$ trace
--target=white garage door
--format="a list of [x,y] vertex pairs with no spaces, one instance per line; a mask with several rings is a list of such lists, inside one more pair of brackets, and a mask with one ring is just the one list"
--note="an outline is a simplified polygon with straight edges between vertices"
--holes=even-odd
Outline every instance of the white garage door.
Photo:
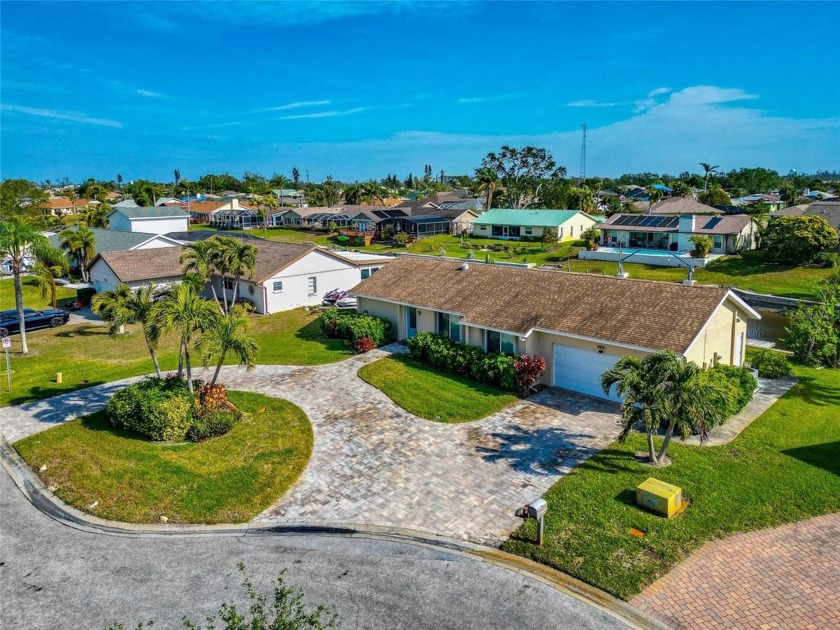
[[609,396],[605,395],[600,384],[601,374],[608,369],[612,368],[620,357],[561,345],[553,344],[553,385],[559,387],[595,397],[620,402],[621,398],[615,395],[615,386]]

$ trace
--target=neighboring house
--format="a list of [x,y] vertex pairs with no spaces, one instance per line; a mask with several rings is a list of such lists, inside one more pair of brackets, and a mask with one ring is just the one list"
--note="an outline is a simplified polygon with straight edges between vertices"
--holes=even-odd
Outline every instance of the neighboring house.
[[[95,241],[95,253],[101,253],[121,251],[141,250],[180,246],[178,241],[166,235],[121,231],[98,228],[88,228],[94,233]],[[60,240],[59,233],[49,235],[48,240],[52,246],[59,247]],[[75,230],[79,227],[73,226],[66,229]],[[70,260],[72,266],[76,261]]]
[[[225,212],[236,212],[240,210],[244,210],[249,211],[253,209],[248,206],[241,205],[239,199],[234,199],[226,201],[202,201],[194,202],[190,201],[186,206],[182,206],[189,214],[191,223],[208,223],[212,225],[220,224],[221,220],[218,215]],[[230,222],[229,217],[227,222]]]
[[286,204],[292,205],[300,208],[305,207],[305,196],[303,192],[293,189],[272,189],[272,194],[276,197],[281,205]]
[[183,207],[186,205],[185,202],[179,199],[170,197],[164,197],[156,201],[155,206],[176,206]]
[[187,231],[190,215],[179,207],[153,207],[115,208],[108,214],[109,228],[113,230],[148,233],[153,234],[164,234],[177,231]]
[[701,215],[705,214],[718,215],[724,214],[722,211],[712,206],[706,205],[688,198],[678,197],[672,197],[657,202],[648,207],[648,202],[637,202],[633,204],[641,213],[648,214],[664,214],[668,215],[689,214]]
[[770,211],[776,211],[786,207],[786,202],[781,199],[778,195],[760,194],[753,194],[746,196],[732,199],[733,203],[739,206],[748,206],[757,203],[765,203],[770,209]]
[[[258,249],[254,277],[240,279],[237,295],[250,300],[258,313],[269,314],[304,306],[320,305],[325,293],[334,289],[348,290],[395,259],[389,257],[353,252],[336,252],[313,245],[266,241],[255,243]],[[233,296],[234,279],[229,277],[225,282],[224,290],[229,299]],[[218,297],[222,295],[222,279],[217,275],[212,280]]]
[[72,214],[79,214],[88,206],[92,204],[89,199],[71,199],[64,197],[50,197],[40,206],[45,215],[52,216],[64,216]]
[[821,216],[836,230],[840,233],[840,201],[818,201],[809,205],[804,212],[804,216]]
[[285,211],[279,210],[272,215],[273,225],[277,226],[294,227],[314,227],[317,225],[319,229],[323,223],[323,229],[325,229],[331,217],[345,216],[343,210],[339,205],[334,207],[312,207],[289,209]]
[[582,232],[598,223],[597,219],[579,210],[531,209],[494,209],[488,211],[473,221],[473,235],[491,238],[518,240],[540,240],[546,228],[556,230],[558,242],[579,239]]
[[786,208],[782,208],[771,213],[769,217],[784,216],[800,216],[804,215],[806,210],[810,204],[800,204],[792,206]]
[[156,284],[170,284],[182,282],[183,272],[179,259],[183,251],[183,247],[166,247],[154,249],[104,252],[97,254],[87,267],[93,288],[98,292],[113,290],[120,284],[125,284],[132,288],[144,287],[150,280]]
[[243,230],[252,228],[262,226],[263,222],[259,211],[241,206],[238,210],[219,210],[212,215],[210,222],[210,226],[228,229],[236,229]]
[[[492,351],[543,356],[547,365],[541,383],[605,399],[599,376],[625,354],[640,357],[663,349],[672,351],[706,368],[716,362],[743,366],[746,344],[747,321],[761,316],[731,292],[724,288],[635,280],[624,280],[603,276],[450,261],[406,256],[397,259],[351,290],[358,300],[358,311],[389,319],[399,340],[409,338],[421,331],[433,332]],[[608,399],[619,400],[613,391]]]
[[710,237],[712,241],[712,253],[721,254],[755,248],[754,239],[755,230],[750,217],[745,215],[706,216],[684,215],[669,216],[661,215],[615,214],[597,226],[602,234],[600,244],[606,247],[647,248],[678,252],[687,252],[695,248],[689,239],[693,236],[702,235]]
[[112,204],[112,209],[129,208],[135,208],[139,206],[132,198],[127,198],[113,205]]

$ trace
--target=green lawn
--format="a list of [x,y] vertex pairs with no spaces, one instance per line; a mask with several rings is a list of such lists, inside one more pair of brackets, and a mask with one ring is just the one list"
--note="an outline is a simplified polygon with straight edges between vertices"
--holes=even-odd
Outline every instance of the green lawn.
[[[43,299],[33,277],[27,276],[22,279],[23,299],[24,307],[38,310],[51,307],[48,297]],[[0,310],[12,309],[16,308],[13,278],[6,278],[0,281]],[[76,296],[76,289],[69,289],[62,287],[58,287],[57,292],[57,302],[60,308],[61,303],[65,300]]]
[[418,362],[407,356],[394,356],[376,361],[361,368],[358,373],[362,379],[379,389],[405,410],[424,419],[444,423],[457,423],[478,420],[498,411],[519,399],[515,396],[476,382],[442,372]]
[[[658,471],[635,461],[633,453],[644,450],[644,437],[636,433],[624,444],[613,444],[554,485],[545,496],[549,506],[546,522],[546,545],[540,549],[531,542],[536,533],[533,522],[526,522],[504,545],[504,549],[554,567],[628,600],[709,540],[756,529],[770,527],[840,510],[840,371],[795,366],[795,373],[801,382],[727,446],[697,448],[677,443],[668,448],[674,464]],[[680,487],[691,504],[687,511],[672,521],[639,510],[634,504],[636,486],[651,475]],[[642,539],[628,533],[632,527],[647,533]]]
[[[20,339],[18,335],[12,336],[12,355],[13,385],[11,395],[6,388],[5,377],[0,382],[0,405],[16,404],[49,397],[62,393],[131,376],[150,373],[154,370],[138,325],[128,326],[129,335],[110,337],[104,325],[82,324],[35,331],[27,334],[31,353],[26,356],[20,354]],[[270,364],[310,365],[334,362],[351,356],[352,352],[341,340],[329,339],[321,333],[314,314],[307,313],[303,308],[266,316],[256,315],[252,317],[252,331],[258,343],[257,363]],[[175,370],[177,366],[177,339],[170,335],[161,340],[158,351],[163,370]],[[54,383],[55,372],[63,372],[63,384]]]
[[101,518],[136,523],[158,522],[162,514],[172,523],[235,523],[248,521],[281,497],[300,476],[309,459],[313,444],[313,432],[304,411],[291,403],[253,393],[231,392],[230,399],[245,415],[228,434],[204,442],[169,445],[153,443],[134,433],[113,428],[103,411],[72,421],[19,441],[13,445],[33,470],[48,466],[40,476],[47,486],[56,486],[55,494],[67,503]]

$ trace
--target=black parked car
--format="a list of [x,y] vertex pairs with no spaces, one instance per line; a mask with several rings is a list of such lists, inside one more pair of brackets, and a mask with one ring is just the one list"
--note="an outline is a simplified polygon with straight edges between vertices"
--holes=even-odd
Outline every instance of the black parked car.
[[[70,314],[67,310],[47,309],[40,311],[24,308],[24,315],[25,326],[27,330],[49,327],[57,327],[65,324],[69,321]],[[13,309],[10,310],[0,311],[0,337],[4,337],[14,333],[18,333],[20,329],[17,310]]]

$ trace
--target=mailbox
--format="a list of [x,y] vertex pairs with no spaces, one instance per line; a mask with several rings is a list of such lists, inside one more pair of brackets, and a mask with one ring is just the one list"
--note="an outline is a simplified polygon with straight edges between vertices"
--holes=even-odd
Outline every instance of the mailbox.
[[533,518],[541,520],[547,509],[547,505],[546,501],[540,498],[541,499],[537,499],[527,506],[527,515],[529,518]]

